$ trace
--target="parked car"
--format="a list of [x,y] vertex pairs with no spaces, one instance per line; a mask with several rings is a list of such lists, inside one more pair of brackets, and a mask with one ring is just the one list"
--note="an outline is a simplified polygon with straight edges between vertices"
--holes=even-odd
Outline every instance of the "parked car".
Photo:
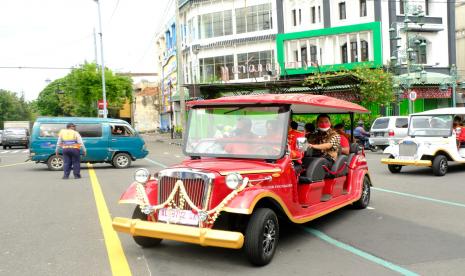
[[409,121],[408,136],[402,140],[398,145],[392,145],[385,149],[384,153],[389,154],[389,158],[385,158],[380,161],[384,164],[387,164],[390,172],[395,173],[400,173],[403,166],[431,167],[434,175],[439,176],[444,176],[447,172],[449,162],[465,163],[465,148],[457,147],[457,136],[456,132],[453,128],[453,120],[456,115],[463,119],[465,116],[465,108],[442,108],[414,114],[411,115]]
[[408,116],[390,116],[388,117],[380,117],[375,120],[372,125],[370,131],[370,136],[369,141],[370,145],[377,147],[383,150],[391,144],[395,144],[399,143],[399,141],[407,136],[408,126]]
[[[298,149],[306,154],[303,160],[303,172],[296,168],[289,154],[287,141],[289,125],[292,114],[343,113],[352,118],[354,113],[367,113],[366,109],[353,103],[321,95],[299,94],[267,94],[228,97],[190,102],[189,120],[183,147],[184,154],[191,159],[153,174],[145,169],[138,169],[135,173],[135,180],[121,197],[120,203],[136,204],[132,218],[114,217],[113,228],[117,231],[131,234],[137,244],[144,247],[155,246],[165,239],[210,246],[238,249],[243,247],[250,262],[256,265],[265,265],[271,261],[278,245],[281,219],[299,224],[305,223],[348,205],[358,208],[366,208],[369,204],[371,182],[364,153],[353,143],[350,155],[340,155],[331,167],[325,158],[310,155],[312,150],[305,151],[306,137],[298,138]],[[235,136],[226,131],[223,135],[217,131],[219,125],[236,126]],[[272,134],[264,128],[264,124],[272,124]]]
[[2,137],[2,143],[3,149],[10,148],[11,150],[12,146],[22,146],[26,148],[28,148],[29,144],[29,133],[27,129],[23,128],[6,128],[8,129],[4,129]]
[[0,130],[0,145],[2,145],[2,144],[3,130]]
[[144,140],[139,135],[127,122],[117,119],[89,118],[75,118],[71,117],[57,118],[49,118],[46,117],[37,119],[34,124],[32,132],[30,154],[30,159],[39,163],[45,163],[50,170],[63,170],[63,159],[62,155],[56,156],[55,151],[58,135],[60,130],[66,128],[66,124],[70,123],[74,123],[83,139],[84,144],[87,150],[87,155],[81,158],[82,162],[98,163],[103,162],[112,164],[115,168],[126,168],[130,166],[132,161],[146,157],[148,153]]

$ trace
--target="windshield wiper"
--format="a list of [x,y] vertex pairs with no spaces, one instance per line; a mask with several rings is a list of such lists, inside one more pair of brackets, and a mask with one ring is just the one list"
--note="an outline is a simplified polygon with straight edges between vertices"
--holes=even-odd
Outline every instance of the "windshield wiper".
[[239,107],[235,109],[225,112],[224,115],[237,111],[241,110],[247,107],[245,106],[241,107]]

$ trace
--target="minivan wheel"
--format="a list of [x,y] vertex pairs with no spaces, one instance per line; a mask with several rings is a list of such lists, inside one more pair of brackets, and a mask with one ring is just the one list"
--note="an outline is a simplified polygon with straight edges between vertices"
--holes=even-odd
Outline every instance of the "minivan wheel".
[[115,155],[112,160],[112,163],[114,167],[119,169],[126,168],[130,167],[131,163],[131,159],[129,155],[125,153],[119,153]]
[[51,155],[47,161],[48,170],[57,171],[63,170],[64,165],[64,161],[63,156],[59,155],[60,156],[53,155],[52,156]]
[[448,167],[448,161],[445,155],[438,155],[434,157],[433,164],[432,163],[433,174],[437,176],[443,176],[447,173]]
[[246,231],[244,249],[249,261],[253,264],[259,266],[263,266],[269,263],[272,259],[276,250],[279,238],[279,226],[277,217],[274,211],[268,208],[259,208],[253,212],[248,223]]
[[[142,247],[153,247],[158,245],[161,243],[162,239],[157,238],[153,238],[141,236],[133,236],[135,243]],[[147,221],[147,215],[143,213],[141,211],[139,206],[136,206],[132,216],[133,219],[139,219],[143,221]]]

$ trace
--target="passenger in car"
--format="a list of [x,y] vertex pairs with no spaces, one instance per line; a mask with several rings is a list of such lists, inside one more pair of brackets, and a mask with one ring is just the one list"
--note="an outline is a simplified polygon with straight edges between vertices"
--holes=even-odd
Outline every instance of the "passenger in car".
[[338,123],[340,124],[336,124],[334,127],[335,132],[339,134],[340,138],[341,155],[342,154],[349,155],[350,149],[350,144],[347,135],[344,131],[344,124],[342,123]]
[[313,148],[313,156],[322,157],[328,160],[332,166],[337,158],[340,147],[340,135],[334,131],[331,127],[331,121],[329,115],[325,114],[320,114],[317,118],[317,132],[309,137],[309,148]]

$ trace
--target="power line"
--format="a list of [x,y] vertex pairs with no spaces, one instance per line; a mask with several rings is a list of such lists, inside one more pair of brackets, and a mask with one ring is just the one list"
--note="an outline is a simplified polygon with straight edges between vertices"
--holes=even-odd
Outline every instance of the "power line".
[[76,68],[74,67],[54,67],[36,66],[0,66],[0,69],[29,69],[48,70],[71,70]]

